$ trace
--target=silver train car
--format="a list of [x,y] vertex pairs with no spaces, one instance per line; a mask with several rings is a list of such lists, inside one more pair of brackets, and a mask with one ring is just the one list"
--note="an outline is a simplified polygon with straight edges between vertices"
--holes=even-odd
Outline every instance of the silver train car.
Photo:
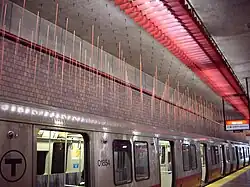
[[77,187],[81,186],[90,187],[146,187],[197,187],[202,186],[244,167],[249,164],[249,145],[245,143],[228,141],[199,135],[175,132],[167,129],[128,122],[104,117],[45,106],[4,100],[0,104],[0,185],[6,187]]

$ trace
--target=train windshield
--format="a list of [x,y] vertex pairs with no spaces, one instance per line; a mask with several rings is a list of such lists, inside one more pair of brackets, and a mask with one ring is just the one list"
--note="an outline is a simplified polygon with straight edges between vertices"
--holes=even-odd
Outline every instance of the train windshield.
[[85,186],[84,173],[84,139],[81,134],[67,132],[53,131],[43,130],[39,130],[37,134],[37,186],[42,187],[50,187],[73,186]]

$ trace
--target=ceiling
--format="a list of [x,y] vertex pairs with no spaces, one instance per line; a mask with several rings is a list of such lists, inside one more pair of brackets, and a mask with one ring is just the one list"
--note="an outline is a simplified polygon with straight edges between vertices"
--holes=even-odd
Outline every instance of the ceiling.
[[[250,16],[249,12],[250,8],[250,0],[208,0],[204,1],[198,0],[189,0],[196,12],[198,14],[208,31],[216,42],[218,46],[223,53],[231,67],[235,73],[245,90],[246,92],[246,85],[245,78],[250,76],[250,55],[249,51],[250,47]],[[249,80],[250,83],[250,77]]]
[[[104,50],[118,57],[118,43],[121,42],[123,53],[128,63],[138,68],[140,54],[142,55],[143,71],[151,75],[154,74],[156,65],[158,68],[158,78],[164,83],[168,75],[169,75],[172,87],[176,87],[179,81],[181,91],[184,91],[188,86],[197,96],[202,96],[206,99],[221,107],[221,99],[189,69],[174,56],[164,47],[160,44],[145,31],[136,24],[109,0],[59,0],[58,25],[65,28],[66,22],[66,18],[69,18],[69,30],[85,40],[91,43],[91,28],[93,24],[95,27],[95,38],[100,37],[100,45],[104,45]],[[56,14],[56,4],[54,0],[26,0],[26,8],[36,14],[39,11],[40,16],[52,22],[55,22]],[[21,6],[22,6],[24,0],[11,0]],[[232,109],[228,104],[227,107],[228,111]],[[198,3],[200,0],[193,1]]]

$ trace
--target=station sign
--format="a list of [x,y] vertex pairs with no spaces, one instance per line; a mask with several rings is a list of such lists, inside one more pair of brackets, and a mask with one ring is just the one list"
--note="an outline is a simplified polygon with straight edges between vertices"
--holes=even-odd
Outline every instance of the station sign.
[[249,130],[249,120],[226,120],[225,125],[225,130],[228,131],[236,131]]

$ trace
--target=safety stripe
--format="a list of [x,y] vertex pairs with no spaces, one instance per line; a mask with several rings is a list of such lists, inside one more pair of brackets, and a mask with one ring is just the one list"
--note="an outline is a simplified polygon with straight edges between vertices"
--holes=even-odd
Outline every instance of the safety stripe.
[[250,166],[249,166],[247,167],[246,167],[236,172],[221,179],[207,186],[208,187],[221,187],[227,183],[233,180],[238,177],[242,174],[248,171],[249,169],[250,171]]

